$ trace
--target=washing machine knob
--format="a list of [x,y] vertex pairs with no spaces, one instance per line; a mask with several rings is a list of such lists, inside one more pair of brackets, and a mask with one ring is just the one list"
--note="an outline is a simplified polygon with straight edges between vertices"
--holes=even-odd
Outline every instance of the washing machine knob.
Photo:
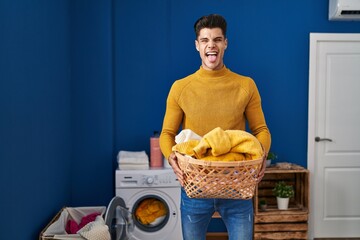
[[154,178],[150,176],[151,177],[147,177],[146,182],[148,184],[153,184],[154,182]]

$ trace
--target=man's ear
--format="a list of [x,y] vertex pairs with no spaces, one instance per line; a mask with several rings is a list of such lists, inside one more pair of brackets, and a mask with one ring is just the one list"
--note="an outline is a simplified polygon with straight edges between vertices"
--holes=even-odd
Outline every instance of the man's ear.
[[197,51],[199,51],[199,44],[197,40],[195,40],[195,46]]
[[227,49],[228,41],[226,37],[225,42],[225,49]]

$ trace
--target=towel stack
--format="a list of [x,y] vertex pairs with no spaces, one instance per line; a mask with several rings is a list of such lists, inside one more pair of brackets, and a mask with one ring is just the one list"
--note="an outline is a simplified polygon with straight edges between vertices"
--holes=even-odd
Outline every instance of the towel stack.
[[118,156],[117,154],[117,159],[120,171],[121,170],[145,170],[149,169],[149,160],[148,156],[145,151],[119,151]]

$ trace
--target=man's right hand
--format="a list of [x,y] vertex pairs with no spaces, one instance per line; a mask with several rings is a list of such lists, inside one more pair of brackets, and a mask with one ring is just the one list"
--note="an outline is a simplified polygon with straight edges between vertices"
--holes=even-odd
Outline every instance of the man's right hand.
[[184,183],[184,178],[182,170],[180,169],[178,164],[178,160],[174,152],[173,151],[170,155],[168,160],[169,164],[172,168],[178,179],[178,180],[182,187]]

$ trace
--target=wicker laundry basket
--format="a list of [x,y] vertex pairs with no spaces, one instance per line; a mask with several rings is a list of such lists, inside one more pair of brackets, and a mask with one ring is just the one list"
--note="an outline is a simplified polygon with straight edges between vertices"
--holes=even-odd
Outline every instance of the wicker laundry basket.
[[179,166],[184,173],[184,188],[187,195],[191,198],[210,198],[233,199],[249,199],[253,197],[256,186],[259,173],[262,167],[263,158],[254,160],[236,161],[227,162],[223,161],[211,161],[195,159],[176,152]]

